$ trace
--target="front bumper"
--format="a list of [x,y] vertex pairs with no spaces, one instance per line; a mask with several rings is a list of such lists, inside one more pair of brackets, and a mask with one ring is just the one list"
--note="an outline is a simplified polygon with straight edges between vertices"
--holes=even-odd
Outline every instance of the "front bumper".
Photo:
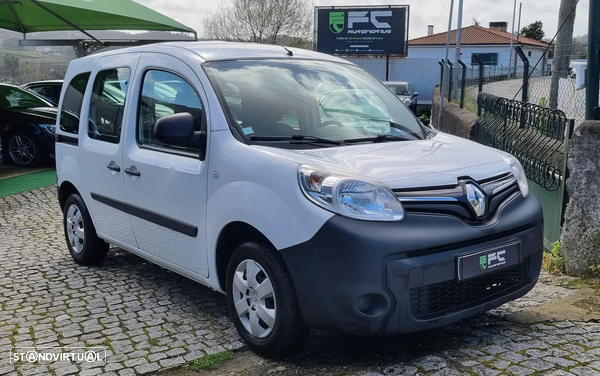
[[[308,325],[321,329],[354,333],[396,333],[416,331],[444,325],[489,310],[526,294],[535,284],[540,272],[543,249],[543,231],[542,210],[536,198],[516,194],[501,206],[493,217],[479,226],[472,226],[453,216],[438,214],[410,214],[401,222],[375,222],[359,221],[337,216],[332,217],[310,241],[282,250],[281,254],[293,279],[302,315]],[[518,240],[520,253],[518,264],[463,281],[457,281],[457,255],[464,255]]]

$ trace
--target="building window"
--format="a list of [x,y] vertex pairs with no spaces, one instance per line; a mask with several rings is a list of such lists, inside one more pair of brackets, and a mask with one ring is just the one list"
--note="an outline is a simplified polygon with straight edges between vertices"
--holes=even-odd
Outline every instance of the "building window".
[[532,52],[530,51],[528,51],[528,57],[531,57],[532,56]]
[[497,65],[498,63],[498,53],[476,53],[478,54],[473,53],[471,59],[471,64],[473,65],[477,65],[478,63],[475,57],[476,56],[479,58],[484,65]]

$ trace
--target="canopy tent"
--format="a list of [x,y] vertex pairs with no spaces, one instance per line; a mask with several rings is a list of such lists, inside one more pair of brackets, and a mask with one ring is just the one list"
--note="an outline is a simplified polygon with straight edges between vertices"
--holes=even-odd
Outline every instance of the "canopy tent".
[[[83,33],[96,42],[104,46],[107,45],[93,36],[87,31],[94,30],[133,30],[156,31],[172,31],[188,33],[193,33],[197,40],[196,31],[164,15],[131,0],[0,0],[0,28],[21,32],[26,40],[26,34],[36,32],[77,30]],[[51,43],[42,40],[37,45],[47,45]],[[31,41],[21,45],[36,45]]]

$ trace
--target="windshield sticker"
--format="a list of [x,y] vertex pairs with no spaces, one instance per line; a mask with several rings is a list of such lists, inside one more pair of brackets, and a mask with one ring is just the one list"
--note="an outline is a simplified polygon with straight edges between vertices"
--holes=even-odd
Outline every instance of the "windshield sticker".
[[253,134],[254,132],[252,128],[253,127],[244,127],[246,128],[242,128],[244,135],[246,135]]

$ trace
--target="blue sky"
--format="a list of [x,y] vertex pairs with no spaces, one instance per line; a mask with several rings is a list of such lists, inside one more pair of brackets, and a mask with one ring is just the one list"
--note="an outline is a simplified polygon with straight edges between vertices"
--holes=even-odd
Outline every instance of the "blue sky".
[[[436,33],[443,32],[447,29],[450,0],[408,0],[404,1],[386,0],[312,0],[312,5],[373,5],[406,4],[410,5],[409,38],[413,38],[426,35],[428,24],[433,24]],[[202,35],[202,26],[205,16],[217,10],[219,4],[228,0],[135,0],[165,14],[195,29]],[[481,22],[481,26],[488,26],[489,22],[498,21],[508,21],[508,29],[510,33],[512,23],[513,5],[513,0],[464,0],[463,26],[471,25],[473,17]],[[557,29],[560,0],[523,0],[521,27],[540,19],[543,23],[547,38],[551,38]],[[576,19],[574,36],[587,34],[589,0],[580,0],[576,12]],[[453,23],[453,28],[456,27],[458,0],[455,0]],[[517,0],[517,17],[518,15],[519,0]],[[515,31],[519,21],[515,20]]]

